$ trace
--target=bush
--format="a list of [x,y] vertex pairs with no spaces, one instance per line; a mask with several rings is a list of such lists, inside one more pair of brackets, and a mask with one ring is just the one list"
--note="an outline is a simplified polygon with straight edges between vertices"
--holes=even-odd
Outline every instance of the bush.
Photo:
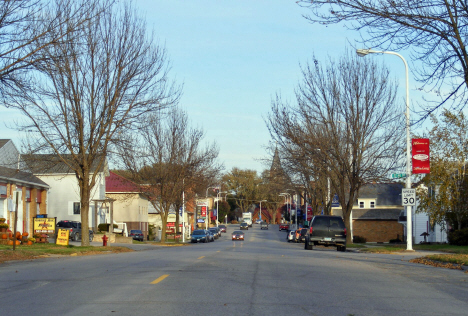
[[394,239],[392,239],[388,242],[391,243],[403,243],[401,242],[403,241],[398,238]]
[[366,243],[367,241],[368,240],[364,237],[360,236],[353,236],[353,243]]
[[231,224],[238,224],[238,221],[237,220],[233,220],[232,219]]
[[448,233],[448,241],[450,245],[464,246],[468,246],[468,228],[463,228],[465,229],[457,230]]
[[[110,223],[102,223],[98,225],[98,230],[101,232],[108,232],[109,230]],[[119,225],[115,224],[114,223],[113,228],[118,228],[118,226]]]

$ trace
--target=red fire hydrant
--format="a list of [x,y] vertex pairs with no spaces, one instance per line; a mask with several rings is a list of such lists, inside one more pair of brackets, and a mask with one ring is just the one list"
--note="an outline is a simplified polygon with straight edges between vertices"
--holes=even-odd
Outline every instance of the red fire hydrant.
[[107,242],[108,238],[105,234],[102,238],[103,244],[103,246],[107,246]]

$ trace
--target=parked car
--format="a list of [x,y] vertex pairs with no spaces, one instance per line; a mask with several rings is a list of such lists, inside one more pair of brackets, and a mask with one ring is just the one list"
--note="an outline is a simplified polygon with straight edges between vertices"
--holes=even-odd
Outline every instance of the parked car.
[[200,229],[198,230],[194,230],[192,233],[191,239],[191,243],[196,243],[201,242],[205,243],[208,242],[208,237],[206,232],[204,229]]
[[244,230],[248,230],[248,224],[244,222],[240,224],[240,229],[242,230],[246,229]]
[[219,228],[213,227],[212,227],[208,229],[210,230],[208,231],[212,232],[215,239],[218,239],[220,235],[220,233],[218,229]]
[[288,231],[289,229],[289,224],[283,223],[279,225],[279,231],[285,230]]
[[299,229],[294,230],[294,242],[297,242],[295,243],[299,242],[299,240],[302,228],[297,228]]
[[232,240],[244,240],[244,232],[240,231],[233,231],[232,236]]
[[301,228],[299,229],[300,231],[296,241],[297,242],[302,243],[300,242],[305,242],[305,237],[307,233],[308,229],[306,228]]
[[222,225],[218,225],[218,227],[220,230],[220,232],[225,233],[227,232],[227,228],[226,225],[220,224]]
[[210,242],[214,242],[215,240],[214,234],[213,232],[209,230],[205,230],[207,235],[207,240]]
[[338,251],[346,251],[346,241],[347,231],[342,218],[339,216],[334,216],[318,215],[313,217],[305,238],[305,249],[312,250],[314,245],[336,246]]
[[264,221],[260,224],[261,226],[262,231],[263,229],[267,229],[267,231],[269,227],[267,226],[269,226],[267,222]]
[[261,224],[262,222],[262,220],[261,219],[257,219],[255,222],[255,224]]
[[294,241],[294,239],[295,231],[289,231],[287,235],[287,241],[289,242]]
[[[77,241],[81,239],[81,234],[82,230],[81,226],[81,222],[76,221],[62,220],[63,221],[59,221],[56,225],[57,228],[68,229],[69,231],[69,239],[74,240],[72,241]],[[91,230],[89,230],[89,242],[93,241],[94,236],[94,232]]]
[[141,230],[130,230],[129,237],[132,237],[134,241],[135,240],[143,242],[144,238],[144,236]]

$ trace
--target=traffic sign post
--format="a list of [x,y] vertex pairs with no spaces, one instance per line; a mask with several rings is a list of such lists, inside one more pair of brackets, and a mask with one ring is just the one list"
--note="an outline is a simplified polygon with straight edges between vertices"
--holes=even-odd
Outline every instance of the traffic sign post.
[[402,205],[405,206],[415,206],[416,198],[416,190],[414,189],[402,189]]

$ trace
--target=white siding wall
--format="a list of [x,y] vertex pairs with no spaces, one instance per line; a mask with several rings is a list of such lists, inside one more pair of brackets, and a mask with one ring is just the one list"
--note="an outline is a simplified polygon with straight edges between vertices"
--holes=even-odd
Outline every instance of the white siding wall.
[[[79,186],[75,175],[70,174],[68,175],[37,175],[37,177],[49,185],[50,189],[48,192],[48,208],[47,213],[49,217],[57,217],[57,221],[62,220],[70,220],[81,221],[81,215],[73,215],[73,202],[80,202]],[[97,199],[104,199],[105,195],[105,183],[103,186],[101,178],[91,192],[91,196],[90,200]],[[94,216],[93,218],[94,203],[90,201],[89,216],[89,226],[94,227]]]

